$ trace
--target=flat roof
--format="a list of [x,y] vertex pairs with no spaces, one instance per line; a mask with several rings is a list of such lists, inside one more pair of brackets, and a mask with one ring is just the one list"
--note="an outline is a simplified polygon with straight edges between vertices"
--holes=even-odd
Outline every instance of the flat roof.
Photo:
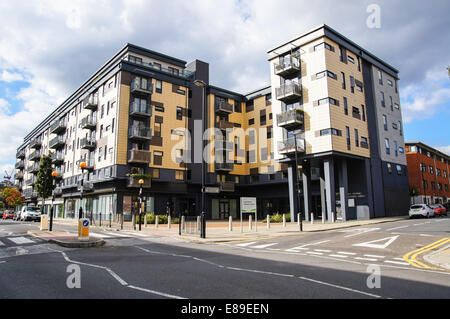
[[428,145],[423,143],[424,142],[416,141],[411,141],[409,142],[405,142],[405,145],[414,145],[422,147],[429,150],[430,151],[436,153],[445,158],[448,160],[450,160],[450,155],[448,155]]

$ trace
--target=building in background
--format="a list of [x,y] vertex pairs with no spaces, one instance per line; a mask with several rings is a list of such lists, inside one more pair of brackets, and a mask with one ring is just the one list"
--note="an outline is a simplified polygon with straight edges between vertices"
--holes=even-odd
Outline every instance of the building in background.
[[449,170],[450,156],[447,155],[427,145],[420,142],[406,142],[407,162],[409,173],[409,184],[411,188],[415,192],[415,196],[411,196],[411,203],[424,203],[429,204],[440,203],[444,204],[449,202],[450,198],[450,192],[449,188],[450,182]]
[[[300,210],[308,220],[311,211],[319,218],[324,213],[329,220],[334,213],[342,220],[359,219],[406,214],[409,203],[408,184],[398,89],[398,71],[327,26],[323,25],[269,51],[271,83],[266,87],[244,94],[213,86],[209,82],[209,64],[198,60],[188,62],[130,44],[128,44],[108,61],[50,115],[26,136],[17,153],[15,184],[23,191],[29,204],[37,204],[37,195],[33,189],[41,156],[51,152],[58,177],[55,193],[58,217],[74,218],[80,206],[80,185],[83,180],[83,208],[94,216],[123,214],[126,221],[137,210],[138,178],[145,178],[146,212],[200,215],[202,179],[202,109],[205,104],[205,120],[208,131],[206,143],[210,148],[205,167],[206,185],[218,191],[206,194],[206,210],[208,218],[239,217],[239,197],[257,197],[259,217],[278,212],[291,214],[293,221]],[[87,170],[83,173],[79,166],[80,161],[87,162]],[[194,84],[197,79],[206,83],[205,89]]]

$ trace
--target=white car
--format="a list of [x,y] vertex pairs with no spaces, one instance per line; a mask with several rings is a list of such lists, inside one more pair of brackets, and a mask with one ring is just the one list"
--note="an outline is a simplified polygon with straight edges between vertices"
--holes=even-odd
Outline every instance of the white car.
[[23,206],[20,216],[20,220],[23,221],[31,220],[36,221],[40,221],[40,219],[41,213],[39,208],[38,207],[34,207],[26,206],[24,208]]
[[410,218],[420,215],[428,218],[435,215],[434,212],[434,210],[429,206],[425,204],[415,204],[410,207],[409,214]]

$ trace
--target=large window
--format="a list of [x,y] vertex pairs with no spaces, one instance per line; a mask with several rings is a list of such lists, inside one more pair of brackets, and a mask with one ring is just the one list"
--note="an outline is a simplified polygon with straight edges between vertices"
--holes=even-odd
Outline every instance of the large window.
[[385,148],[386,154],[388,154],[389,156],[390,152],[390,148],[389,139],[387,138],[385,138]]

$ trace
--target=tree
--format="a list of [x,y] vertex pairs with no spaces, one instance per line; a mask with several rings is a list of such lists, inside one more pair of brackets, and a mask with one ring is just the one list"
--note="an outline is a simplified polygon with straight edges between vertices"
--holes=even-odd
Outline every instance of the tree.
[[1,195],[5,200],[7,206],[10,207],[14,208],[14,207],[22,205],[25,199],[21,194],[20,191],[15,188],[11,187],[7,187],[2,190]]
[[42,213],[43,211],[45,198],[51,197],[53,191],[55,187],[53,183],[52,168],[52,163],[51,154],[47,155],[43,155],[41,159],[36,181],[35,185],[35,189],[38,194],[38,196],[42,198]]

